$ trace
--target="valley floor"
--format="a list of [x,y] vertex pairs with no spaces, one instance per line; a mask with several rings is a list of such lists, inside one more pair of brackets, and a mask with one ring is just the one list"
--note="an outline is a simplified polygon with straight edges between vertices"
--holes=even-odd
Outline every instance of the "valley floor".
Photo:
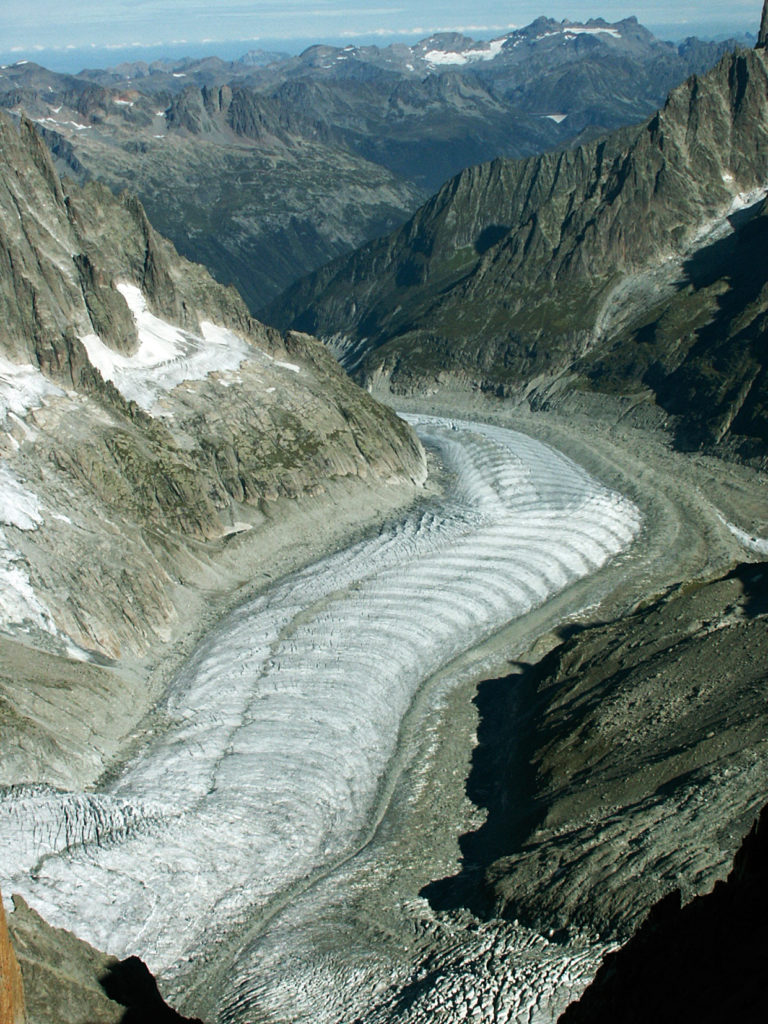
[[[552,1022],[590,980],[609,944],[588,933],[544,934],[505,919],[481,919],[466,909],[435,909],[451,901],[435,897],[437,880],[463,874],[473,879],[472,850],[464,841],[481,829],[485,817],[477,774],[477,728],[489,711],[478,700],[478,680],[489,680],[490,697],[559,642],[567,625],[616,619],[683,580],[707,579],[754,555],[724,520],[753,538],[766,536],[766,478],[741,467],[672,452],[661,433],[579,415],[535,414],[471,395],[453,395],[436,400],[397,401],[397,407],[505,424],[547,441],[635,502],[643,515],[642,532],[630,551],[462,657],[433,682],[427,701],[413,712],[402,734],[399,755],[402,767],[385,814],[373,838],[357,855],[314,885],[262,927],[249,946],[253,982],[242,992],[255,1022],[300,1021],[430,1024],[464,1019],[489,1022]],[[238,1020],[237,999],[222,1011],[216,1000],[216,970],[188,976],[187,1011],[221,1013],[221,1020]],[[724,875],[742,835],[737,824],[720,849],[703,851],[710,872],[700,883],[706,889],[715,875]],[[636,911],[642,914],[653,899],[638,890]],[[733,817],[748,820],[751,807],[730,808]],[[452,688],[440,687],[449,674]],[[176,979],[179,996],[187,988]]]
[[[166,978],[168,993],[181,1010],[215,1020],[351,1022],[447,1022],[465,1018],[490,1022],[552,1021],[590,980],[607,945],[585,934],[543,936],[521,924],[498,920],[481,921],[465,909],[440,909],[432,883],[461,873],[472,877],[472,863],[463,862],[460,838],[477,832],[485,817],[477,791],[467,795],[476,749],[478,681],[523,671],[559,642],[564,625],[616,619],[681,580],[706,579],[751,556],[744,544],[767,533],[765,479],[740,467],[672,452],[660,434],[619,423],[596,423],[585,415],[534,414],[472,395],[444,395],[439,401],[397,402],[422,412],[500,423],[545,440],[636,504],[642,515],[642,533],[628,552],[454,660],[433,679],[407,717],[400,737],[389,801],[374,833],[358,852],[296,894],[248,934],[248,1017],[234,992],[223,1009],[219,997],[227,965],[193,962]],[[263,548],[254,559],[253,592],[358,533],[360,520],[345,512],[340,499],[332,524],[321,502],[307,524],[275,522],[274,561]],[[191,650],[193,640],[246,594],[207,603],[202,588],[185,636],[178,638],[172,655],[153,675],[156,693]],[[717,851],[723,873],[741,837],[734,833],[732,848]],[[232,577],[242,572],[242,547],[233,547]]]

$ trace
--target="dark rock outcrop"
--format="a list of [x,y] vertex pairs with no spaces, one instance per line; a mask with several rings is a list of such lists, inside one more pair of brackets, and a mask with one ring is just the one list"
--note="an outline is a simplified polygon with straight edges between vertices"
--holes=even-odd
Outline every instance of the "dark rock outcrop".
[[127,1008],[121,1019],[121,1024],[202,1024],[201,1019],[183,1017],[164,1001],[159,991],[156,981],[144,962],[137,957],[133,956],[120,961],[115,960],[107,964],[104,972],[99,979],[101,985],[110,999]]
[[0,893],[0,1021],[4,1024],[27,1024],[23,983],[21,972],[8,929],[2,897]]
[[10,931],[17,950],[27,995],[28,1019],[0,1017],[4,1024],[83,1024],[202,1024],[198,1019],[182,1017],[163,1000],[154,977],[138,956],[121,960],[100,952],[65,930],[52,927],[20,897],[13,896],[14,912],[10,918]]
[[723,577],[680,585],[626,617],[575,631],[538,663],[507,679],[482,683],[477,697],[482,722],[468,792],[489,810],[483,828],[462,838],[466,874],[433,885],[427,894],[438,906],[473,903],[478,911],[519,920],[544,932],[579,931],[623,939],[631,935],[653,903],[672,888],[681,889],[684,900],[708,890],[726,871],[746,827],[764,801],[768,754],[766,706],[766,625],[768,621],[768,565],[742,564]]
[[656,904],[639,930],[623,948],[607,957],[589,989],[559,1017],[559,1024],[646,1024],[650,1020],[663,1024],[677,1024],[681,1021],[694,1021],[698,1024],[720,1024],[725,1021],[757,1022],[768,1018],[768,994],[765,983],[765,966],[768,953],[768,806],[764,808],[737,853],[728,879],[717,883],[712,892],[681,907],[680,891],[673,891]]

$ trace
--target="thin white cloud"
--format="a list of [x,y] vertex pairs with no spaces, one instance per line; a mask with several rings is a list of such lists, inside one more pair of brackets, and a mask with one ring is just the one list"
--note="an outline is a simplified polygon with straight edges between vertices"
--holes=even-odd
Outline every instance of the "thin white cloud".
[[472,32],[484,33],[493,32],[505,32],[514,30],[520,26],[509,22],[508,24],[478,25],[465,25],[401,28],[394,29],[382,27],[362,30],[345,30],[338,34],[343,38],[354,38],[374,36],[379,37],[406,36],[426,36],[437,33],[457,33],[464,34]]

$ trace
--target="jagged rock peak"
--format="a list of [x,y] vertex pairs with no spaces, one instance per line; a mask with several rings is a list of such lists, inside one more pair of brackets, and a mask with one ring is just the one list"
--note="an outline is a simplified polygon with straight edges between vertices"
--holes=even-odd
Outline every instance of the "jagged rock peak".
[[763,8],[760,27],[756,46],[759,48],[764,48],[768,47],[768,0],[765,0]]

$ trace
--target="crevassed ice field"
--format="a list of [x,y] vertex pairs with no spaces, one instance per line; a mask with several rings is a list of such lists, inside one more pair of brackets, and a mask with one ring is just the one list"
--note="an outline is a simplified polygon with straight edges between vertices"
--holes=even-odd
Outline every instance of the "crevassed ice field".
[[396,751],[401,721],[424,681],[462,652],[604,563],[631,542],[640,528],[639,514],[630,501],[604,488],[565,456],[520,433],[484,425],[417,416],[409,418],[426,444],[437,450],[452,479],[444,501],[412,514],[399,524],[288,577],[229,616],[204,640],[175,680],[147,730],[142,747],[104,790],[88,794],[19,787],[0,795],[0,842],[16,872],[10,884],[55,925],[71,928],[92,943],[121,957],[140,951],[154,972],[166,972],[191,954],[214,949],[223,936],[259,914],[287,888],[338,861],[358,843],[374,811],[380,783]]

